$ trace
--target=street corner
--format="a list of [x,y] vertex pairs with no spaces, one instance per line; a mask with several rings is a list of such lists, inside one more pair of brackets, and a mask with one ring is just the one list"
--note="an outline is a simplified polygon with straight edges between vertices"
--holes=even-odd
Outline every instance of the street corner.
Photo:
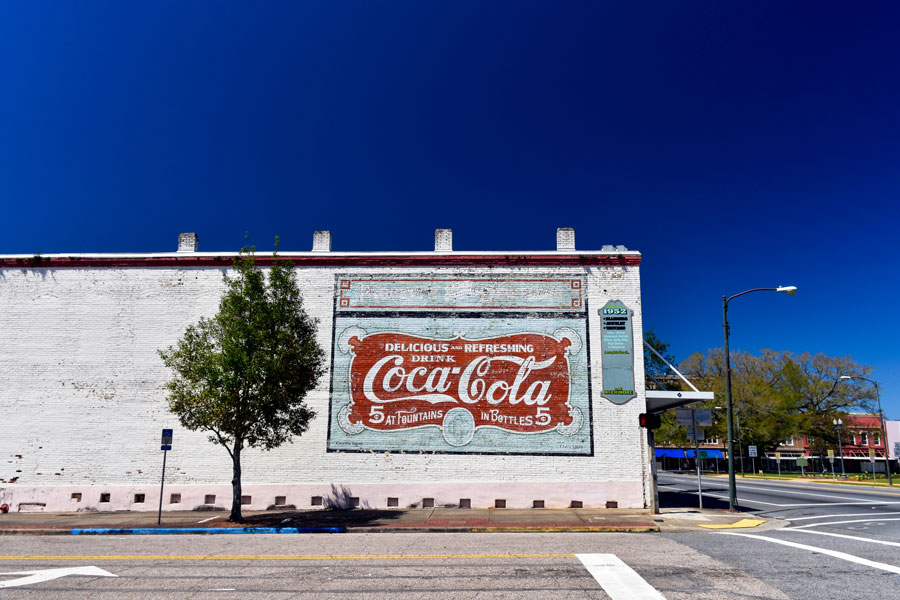
[[756,528],[768,522],[764,519],[746,518],[741,518],[729,523],[720,523],[698,524],[701,528],[721,530],[724,529],[733,529]]
[[736,513],[720,510],[680,508],[666,510],[654,516],[654,522],[658,524],[662,532],[707,532],[711,530],[734,529],[771,529],[783,527],[786,523],[776,519],[764,519],[752,514]]

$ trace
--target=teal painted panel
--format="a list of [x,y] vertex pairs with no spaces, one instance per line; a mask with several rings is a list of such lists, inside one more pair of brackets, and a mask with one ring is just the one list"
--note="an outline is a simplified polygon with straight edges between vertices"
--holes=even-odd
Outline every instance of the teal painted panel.
[[362,275],[340,277],[338,281],[338,297],[337,310],[341,312],[367,310],[375,311],[396,310],[435,311],[500,310],[565,311],[582,312],[584,301],[584,277],[530,276],[526,277],[496,276],[471,277],[437,276],[407,277]]
[[[446,298],[472,300],[472,278],[442,278],[437,284],[440,294],[427,294],[403,279],[396,284],[407,310],[397,311],[397,301],[389,309],[339,310],[340,290],[336,295],[328,451],[593,455],[587,311],[578,291],[580,310],[548,311],[529,309],[515,311],[487,304],[477,307],[456,302],[452,311],[446,308]],[[563,287],[568,285],[570,306],[574,290],[584,290],[584,277],[549,278],[557,309]],[[498,278],[473,280],[493,291],[493,299],[500,297],[505,284],[519,293],[522,280]],[[382,288],[382,297],[392,297],[389,278],[373,276]],[[535,306],[534,300],[518,299],[518,307]],[[336,290],[350,278],[337,277]],[[423,310],[433,303],[440,307],[435,311]],[[464,291],[456,295],[451,286],[458,286]]]
[[620,301],[609,301],[599,312],[601,319],[602,383],[603,392],[602,396],[615,403],[622,404],[635,397],[632,319],[633,312]]

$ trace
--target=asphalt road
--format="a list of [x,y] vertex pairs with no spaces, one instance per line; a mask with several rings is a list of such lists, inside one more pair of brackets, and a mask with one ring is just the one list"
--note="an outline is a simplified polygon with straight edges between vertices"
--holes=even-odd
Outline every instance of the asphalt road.
[[737,598],[787,598],[777,589],[682,542],[654,534],[544,534],[381,533],[375,534],[115,537],[11,536],[2,538],[4,555],[0,557],[1,586],[46,568],[96,567],[116,577],[94,574],[66,576],[22,586],[0,588],[2,598],[351,598],[427,598],[431,599],[508,598],[612,598],[619,600],[638,598]]
[[[828,483],[788,482],[738,479],[737,498],[742,511],[777,521],[782,527],[761,530],[734,530],[706,536],[682,534],[667,536],[681,543],[710,554],[752,576],[765,580],[792,598],[900,598],[900,489],[866,487]],[[660,474],[660,502],[662,506],[697,506],[698,493],[696,476]],[[728,479],[703,477],[704,508],[728,508]]]
[[[851,534],[867,533],[887,541],[900,541],[900,488],[878,488],[828,483],[816,483],[737,479],[737,496],[740,509],[767,518],[780,519],[789,522],[791,528],[828,531]],[[698,489],[696,476],[680,475],[666,473],[659,476],[660,506],[697,506]],[[726,478],[703,477],[704,508],[728,508],[728,482]]]
[[[739,499],[750,512],[778,520],[759,528],[724,530],[695,533],[630,534],[570,533],[565,534],[397,533],[310,535],[166,536],[127,537],[9,536],[0,537],[0,598],[374,598],[454,598],[611,598],[615,600],[748,598],[814,600],[900,599],[900,541],[896,527],[900,516],[900,491],[774,482],[740,482]],[[696,478],[661,474],[661,498],[665,506],[696,504]],[[704,480],[706,506],[727,504],[727,481],[720,479]]]

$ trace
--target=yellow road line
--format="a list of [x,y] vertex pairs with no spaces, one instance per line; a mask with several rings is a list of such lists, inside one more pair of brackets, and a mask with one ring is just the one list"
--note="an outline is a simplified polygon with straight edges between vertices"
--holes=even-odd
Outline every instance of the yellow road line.
[[370,555],[255,555],[248,555],[0,555],[0,561],[43,560],[202,560],[286,560],[307,561],[330,560],[411,560],[444,559],[543,559],[574,558],[575,554],[422,554],[392,555],[386,554]]

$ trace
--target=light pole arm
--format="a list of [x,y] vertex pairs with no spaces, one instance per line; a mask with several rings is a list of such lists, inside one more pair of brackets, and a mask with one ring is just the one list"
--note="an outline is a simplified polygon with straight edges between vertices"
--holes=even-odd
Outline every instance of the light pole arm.
[[731,296],[723,296],[723,316],[726,392],[727,420],[728,462],[729,486],[729,509],[733,512],[738,510],[734,463],[734,416],[732,395],[730,353],[729,344],[728,303],[733,299],[752,292],[761,291],[769,291],[782,292],[792,296],[798,289],[794,286],[783,286],[781,287],[764,287],[750,289]]
[[724,300],[727,308],[727,303],[734,299],[738,297],[752,292],[761,291],[778,291],[779,288],[766,287],[764,288],[756,288],[745,291],[731,296]]

